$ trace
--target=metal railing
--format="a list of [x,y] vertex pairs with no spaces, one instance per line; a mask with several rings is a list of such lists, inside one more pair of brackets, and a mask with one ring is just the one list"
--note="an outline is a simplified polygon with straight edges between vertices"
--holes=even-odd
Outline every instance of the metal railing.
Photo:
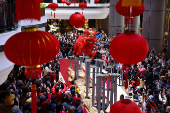
[[9,32],[7,31],[16,30],[14,29],[18,28],[18,22],[16,21],[15,10],[15,2],[10,1],[6,2],[6,1],[4,2],[0,1],[0,33]]

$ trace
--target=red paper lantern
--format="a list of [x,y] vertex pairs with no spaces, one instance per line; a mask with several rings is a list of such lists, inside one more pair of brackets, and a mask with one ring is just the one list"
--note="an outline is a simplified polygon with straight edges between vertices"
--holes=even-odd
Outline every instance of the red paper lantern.
[[[84,10],[85,7],[86,9],[87,5],[87,4],[83,2],[79,4],[79,7],[83,9],[81,10]],[[82,12],[83,15],[83,11]]]
[[62,2],[64,7],[65,0],[61,0],[61,4]]
[[135,103],[128,99],[123,99],[121,100],[116,102],[111,106],[110,113],[142,113],[139,106]]
[[40,8],[40,4],[41,0],[16,0],[16,19],[17,21],[25,19],[33,19],[40,20],[41,18]]
[[[58,4],[54,3],[52,3],[48,5],[49,8],[54,11],[58,8]],[[55,11],[54,13],[54,19],[55,17]],[[51,12],[51,17],[52,15],[52,10]]]
[[69,19],[70,24],[73,26],[78,27],[82,27],[85,23],[85,19],[84,15],[77,12],[73,14],[72,14]]
[[149,49],[148,43],[147,42],[144,37],[143,37],[139,35],[134,33],[135,32],[125,31],[125,33],[120,34],[113,38],[113,39],[110,45],[109,49],[110,53],[114,60],[125,65],[129,66],[133,64],[135,64],[143,60],[144,60],[148,53]]
[[95,0],[95,3],[98,3],[99,1],[100,0]]
[[88,37],[90,34],[89,30],[84,30],[84,33],[83,33],[85,37]]
[[7,58],[12,62],[18,65],[27,66],[35,66],[37,65],[46,63],[50,61],[54,58],[55,58],[59,48],[57,44],[58,43],[55,37],[49,33],[47,32],[41,31],[37,31],[37,28],[26,28],[28,29],[24,29],[24,31],[16,34],[12,36],[12,37],[8,39],[4,46],[4,51]]
[[142,6],[122,6],[122,0],[119,0],[116,5],[116,11],[121,15],[125,16],[126,18],[125,19],[125,23],[128,24],[133,24],[133,17],[141,15],[144,11],[145,8],[142,2],[141,5]]
[[65,3],[69,6],[72,4],[70,3],[72,2],[68,1]]

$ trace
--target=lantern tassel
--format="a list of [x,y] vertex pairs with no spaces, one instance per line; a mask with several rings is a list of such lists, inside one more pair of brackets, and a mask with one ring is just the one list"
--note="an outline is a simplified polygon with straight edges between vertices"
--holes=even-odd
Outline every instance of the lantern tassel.
[[51,12],[51,17],[52,15],[52,10]]
[[54,19],[55,17],[55,11],[54,13]]
[[83,15],[83,10],[82,13]]
[[31,106],[31,113],[37,113],[37,99],[36,95],[37,91],[36,88],[36,84],[34,82],[31,87],[31,99],[32,97]]

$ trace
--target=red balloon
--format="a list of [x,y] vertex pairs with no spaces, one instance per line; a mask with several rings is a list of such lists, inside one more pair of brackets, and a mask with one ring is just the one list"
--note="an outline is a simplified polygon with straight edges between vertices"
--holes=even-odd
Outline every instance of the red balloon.
[[85,23],[85,19],[84,15],[77,12],[73,14],[72,14],[69,19],[70,24],[73,26],[78,27],[82,27]]
[[82,8],[83,11],[85,7],[86,9],[87,5],[87,4],[83,2],[79,4],[79,7]]
[[95,3],[98,3],[99,1],[100,0],[95,0]]
[[119,0],[116,5],[116,11],[121,15],[128,17],[132,17],[141,15],[144,11],[145,7],[144,6],[142,2],[141,5],[142,6],[126,6],[128,7],[122,6],[122,0]]
[[65,3],[69,6],[72,4],[70,3],[72,2],[68,1]]
[[61,0],[61,3],[65,3],[65,0]]
[[54,11],[58,8],[58,4],[54,3],[52,3],[48,5],[49,8]]
[[121,100],[116,102],[111,106],[110,113],[142,113],[139,106],[135,103],[134,102],[130,102],[132,101],[128,99],[123,99]]
[[58,53],[59,45],[58,47],[56,37],[47,32],[41,31],[37,31],[37,29],[35,28],[26,28],[28,29],[24,29],[24,31],[16,34],[9,38],[5,44],[4,47],[4,51],[7,58],[12,62],[18,65],[27,66],[35,66],[37,65],[46,63],[50,61],[54,58],[55,58],[57,53]]
[[133,33],[129,31],[125,31],[125,33],[120,34],[113,38],[113,39],[110,45],[109,49],[110,53],[114,60],[125,65],[131,66],[129,65],[135,64],[143,60],[144,60],[148,53],[149,49],[148,43],[147,42],[144,37],[143,37],[138,34]]

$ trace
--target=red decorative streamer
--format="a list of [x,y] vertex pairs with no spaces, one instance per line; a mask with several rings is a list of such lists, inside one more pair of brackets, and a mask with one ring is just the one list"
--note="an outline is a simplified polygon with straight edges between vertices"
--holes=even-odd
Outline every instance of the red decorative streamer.
[[55,11],[54,13],[54,19],[55,17]]
[[31,113],[37,113],[37,99],[36,95],[37,91],[36,88],[36,84],[34,83],[32,84],[31,93],[31,99],[32,97],[31,106]]

